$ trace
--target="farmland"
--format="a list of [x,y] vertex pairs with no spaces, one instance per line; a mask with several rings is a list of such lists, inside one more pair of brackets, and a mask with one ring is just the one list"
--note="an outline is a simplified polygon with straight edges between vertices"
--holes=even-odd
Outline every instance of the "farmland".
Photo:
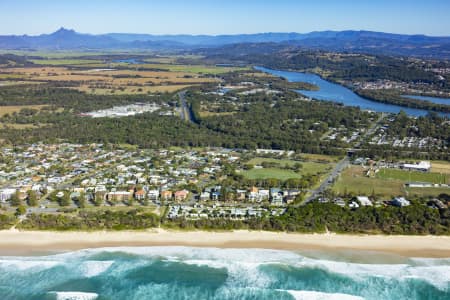
[[1,69],[0,78],[8,79],[8,83],[16,81],[25,81],[29,83],[56,83],[88,93],[101,94],[115,93],[120,94],[135,94],[165,92],[171,92],[191,86],[206,83],[217,82],[217,79],[180,71],[149,71],[126,69],[99,69],[75,70],[67,67],[55,66],[45,66],[41,67],[9,68]]
[[[78,90],[85,93],[102,95],[113,94],[119,95],[130,94],[172,93],[182,89],[207,83],[219,82],[217,75],[233,71],[249,69],[241,67],[223,67],[212,65],[207,65],[199,61],[199,57],[191,55],[181,56],[174,55],[162,56],[153,55],[148,53],[137,53],[133,55],[138,63],[127,62],[118,60],[121,56],[114,52],[108,53],[58,51],[54,52],[43,52],[29,53],[28,65],[20,67],[14,64],[4,66],[0,71],[0,86],[31,84],[49,84]],[[188,60],[189,64],[178,63],[179,60]],[[24,55],[23,51],[13,51],[14,53]]]

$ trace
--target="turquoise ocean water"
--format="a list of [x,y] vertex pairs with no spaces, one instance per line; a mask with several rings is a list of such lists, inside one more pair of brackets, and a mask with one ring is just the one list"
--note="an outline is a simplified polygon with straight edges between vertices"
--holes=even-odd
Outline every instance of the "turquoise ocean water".
[[300,253],[288,251],[257,249],[231,249],[176,247],[120,247],[91,249],[53,255],[20,257],[6,256],[0,257],[0,299],[208,299],[392,299],[450,299],[450,259],[434,259],[410,258],[366,252],[341,252],[329,253],[313,251]]

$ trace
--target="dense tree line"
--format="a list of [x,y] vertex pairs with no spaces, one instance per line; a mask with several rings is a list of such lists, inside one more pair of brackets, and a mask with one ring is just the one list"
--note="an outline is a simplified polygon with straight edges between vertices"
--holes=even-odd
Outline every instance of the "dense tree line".
[[[137,210],[123,211],[108,211],[110,210],[91,212],[81,211],[76,214],[31,214],[23,222],[18,225],[19,229],[38,230],[124,230],[153,228],[158,226],[179,229],[222,230],[247,229],[256,230],[323,233],[329,231],[338,233],[403,234],[426,235],[426,234],[445,235],[450,234],[450,209],[434,209],[417,202],[410,206],[401,208],[390,206],[378,208],[374,207],[363,207],[353,210],[328,203],[319,203],[315,202],[299,207],[291,207],[287,209],[286,213],[280,216],[265,215],[259,218],[251,218],[243,220],[239,220],[224,218],[216,218],[193,220],[182,218],[170,220],[166,219],[160,224],[160,218],[154,214]],[[5,228],[11,227],[13,217],[8,217],[8,221],[4,221],[4,215],[0,215],[0,220]]]
[[25,220],[19,224],[18,228],[25,229],[52,230],[125,230],[150,228],[158,226],[160,219],[157,215],[135,209],[137,210],[121,211],[115,211],[107,210],[91,212],[87,211],[81,211],[77,214],[65,214],[61,213],[57,214],[30,214]]
[[450,113],[450,105],[440,104],[434,103],[429,101],[425,101],[409,98],[402,97],[400,92],[393,90],[364,90],[360,89],[355,91],[360,96],[374,101],[402,106],[407,107],[427,110],[432,111],[436,111]]
[[0,230],[8,229],[12,227],[17,220],[14,216],[7,214],[0,214]]
[[433,209],[423,205],[417,204],[402,208],[389,206],[384,208],[364,207],[354,210],[343,208],[334,204],[312,203],[298,208],[290,207],[286,213],[278,217],[267,217],[244,220],[218,219],[209,219],[193,220],[179,219],[168,221],[163,225],[177,228],[190,229],[226,230],[241,229],[298,232],[323,232],[329,231],[339,233],[365,233],[404,234],[435,234],[446,235],[450,234],[450,209],[441,210]]
[[133,104],[137,102],[157,102],[171,100],[172,94],[161,94],[157,96],[151,95],[93,95],[70,89],[57,87],[57,83],[43,85],[28,85],[18,88],[13,86],[0,88],[0,106],[13,105],[49,105],[63,108],[71,111],[75,113],[87,112],[111,107],[120,105]]
[[[1,118],[6,123],[37,124],[38,128],[21,129],[5,128],[0,131],[0,137],[10,143],[21,143],[42,141],[47,142],[57,142],[62,140],[78,143],[128,143],[147,148],[174,146],[215,146],[250,149],[261,148],[289,149],[312,153],[343,154],[341,148],[348,145],[340,141],[320,141],[320,136],[327,131],[329,127],[338,127],[342,125],[349,129],[367,126],[369,114],[358,109],[325,102],[288,100],[297,95],[281,96],[277,95],[267,96],[263,94],[253,95],[238,100],[241,104],[238,112],[232,115],[207,117],[201,118],[198,112],[200,104],[196,99],[190,102],[196,124],[185,122],[177,117],[161,116],[157,113],[146,113],[132,117],[118,118],[93,118],[77,116],[74,111],[91,109],[95,106],[111,105],[116,101],[132,102],[132,98],[109,96],[87,96],[83,93],[76,103],[70,99],[60,100],[57,96],[63,97],[65,92],[58,92],[43,103],[55,101],[68,101],[65,111],[24,109],[17,113]],[[33,90],[19,94],[21,98],[30,95],[30,99],[38,99]],[[66,94],[77,98],[78,93],[69,92]],[[43,92],[52,94],[51,90],[42,89],[39,93]],[[89,106],[83,106],[86,101],[93,101]],[[9,93],[16,102],[19,96],[14,97],[14,93]],[[11,101],[5,96],[4,101]],[[42,100],[35,103],[42,104]]]

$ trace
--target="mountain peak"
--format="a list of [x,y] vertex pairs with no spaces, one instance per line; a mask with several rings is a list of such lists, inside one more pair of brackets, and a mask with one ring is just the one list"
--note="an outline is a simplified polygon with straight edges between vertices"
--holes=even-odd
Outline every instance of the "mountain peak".
[[75,34],[76,32],[72,29],[67,29],[63,27],[61,27],[61,28],[54,32],[52,35],[60,35],[71,34]]

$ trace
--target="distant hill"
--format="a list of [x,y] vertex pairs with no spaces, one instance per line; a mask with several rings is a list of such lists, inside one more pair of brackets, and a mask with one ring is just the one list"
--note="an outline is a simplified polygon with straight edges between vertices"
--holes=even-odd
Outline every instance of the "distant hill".
[[68,29],[62,28],[53,33],[34,36],[25,35],[21,36],[0,36],[0,49],[59,49],[63,50],[88,49],[137,49],[160,50],[186,50],[205,47],[220,47],[226,45],[245,43],[274,43],[314,49],[319,49],[333,51],[362,52],[373,54],[384,54],[445,58],[450,59],[450,37],[434,37],[422,35],[407,35],[365,31],[322,31],[303,34],[299,33],[269,33],[226,35],[161,35],[139,34],[113,33],[100,35],[82,34]]

